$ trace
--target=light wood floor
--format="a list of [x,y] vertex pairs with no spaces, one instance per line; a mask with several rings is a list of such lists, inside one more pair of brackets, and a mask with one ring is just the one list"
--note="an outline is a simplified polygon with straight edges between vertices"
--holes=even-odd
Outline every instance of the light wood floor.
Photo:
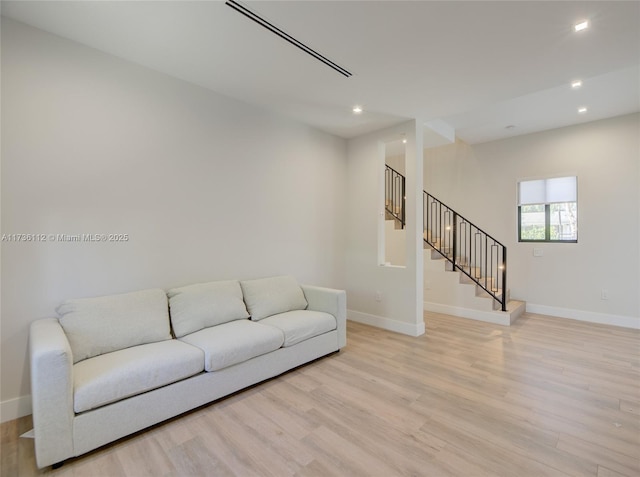
[[[435,314],[425,313],[427,334],[414,338],[348,322],[348,345],[343,351],[74,460],[67,461],[60,470],[41,472],[64,476],[334,476],[592,476],[640,476],[640,332],[631,330],[527,314],[510,328]],[[38,475],[33,459],[33,440],[16,437],[31,428],[29,417],[2,424],[2,477]]]

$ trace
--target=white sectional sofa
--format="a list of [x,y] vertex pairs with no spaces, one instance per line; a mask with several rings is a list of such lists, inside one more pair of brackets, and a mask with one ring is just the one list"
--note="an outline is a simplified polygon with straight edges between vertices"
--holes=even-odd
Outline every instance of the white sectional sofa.
[[38,467],[61,464],[65,459],[83,454],[115,440],[341,349],[346,343],[346,296],[344,291],[310,286],[299,286],[294,278],[286,276],[244,281],[224,281],[198,284],[165,291],[158,289],[104,297],[70,300],[58,307],[59,318],[42,319],[32,323],[30,331],[30,360],[36,459]]

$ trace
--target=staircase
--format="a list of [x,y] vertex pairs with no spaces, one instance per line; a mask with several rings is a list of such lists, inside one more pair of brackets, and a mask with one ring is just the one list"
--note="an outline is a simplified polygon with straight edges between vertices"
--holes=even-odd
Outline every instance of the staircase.
[[[511,300],[507,286],[507,250],[503,244],[431,195],[424,191],[423,202],[423,225],[425,281],[425,310],[438,312],[510,326],[525,310],[524,302]],[[385,173],[386,198],[385,202],[387,223],[393,222],[395,229],[404,229],[405,178],[387,165]]]
[[401,174],[386,164],[385,173],[385,217],[387,221],[392,221],[396,229],[405,229],[405,205],[406,201],[405,184],[405,176]]
[[[503,244],[458,213],[425,191],[423,197],[423,227],[424,247],[430,253],[425,253],[425,302],[430,310],[506,325],[510,325],[524,312],[525,306],[523,302],[511,300],[507,286],[507,249]],[[453,283],[443,290],[441,282],[435,283],[434,279]],[[441,305],[428,301],[431,297],[437,298]],[[434,260],[442,263],[436,267],[430,265]],[[453,278],[444,276],[453,274]]]
[[514,323],[525,310],[525,303],[521,301],[511,300],[507,289],[506,304],[506,311],[502,311],[501,304],[488,294],[465,274],[453,269],[452,263],[445,259],[441,254],[425,243],[424,266],[425,288],[424,292],[425,310],[508,326]]

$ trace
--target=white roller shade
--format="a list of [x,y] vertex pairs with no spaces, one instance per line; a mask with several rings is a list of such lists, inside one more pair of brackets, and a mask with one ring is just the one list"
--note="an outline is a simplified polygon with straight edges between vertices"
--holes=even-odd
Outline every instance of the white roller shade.
[[546,194],[545,191],[545,180],[536,180],[532,181],[519,182],[519,205],[532,204],[539,204],[544,203]]
[[561,178],[554,178],[545,180],[547,184],[546,191],[546,202],[549,203],[574,202],[577,200],[577,182],[576,177],[563,177]]
[[574,175],[573,177],[566,177],[526,181],[519,182],[519,205],[571,202],[577,201],[577,179]]

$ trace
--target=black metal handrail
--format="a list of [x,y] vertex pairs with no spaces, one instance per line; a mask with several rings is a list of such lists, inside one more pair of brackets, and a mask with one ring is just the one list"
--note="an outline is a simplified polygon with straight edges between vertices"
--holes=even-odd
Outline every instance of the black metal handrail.
[[507,251],[504,245],[439,200],[424,191],[423,202],[423,221],[424,241],[452,264],[454,270],[458,269],[501,304],[501,311],[506,311],[507,295],[506,291],[507,279],[506,271],[507,259]]
[[385,175],[385,210],[388,216],[389,216],[399,223],[404,230],[405,225],[405,204],[406,200],[405,187],[405,176],[401,174],[394,169],[387,165],[386,164]]

